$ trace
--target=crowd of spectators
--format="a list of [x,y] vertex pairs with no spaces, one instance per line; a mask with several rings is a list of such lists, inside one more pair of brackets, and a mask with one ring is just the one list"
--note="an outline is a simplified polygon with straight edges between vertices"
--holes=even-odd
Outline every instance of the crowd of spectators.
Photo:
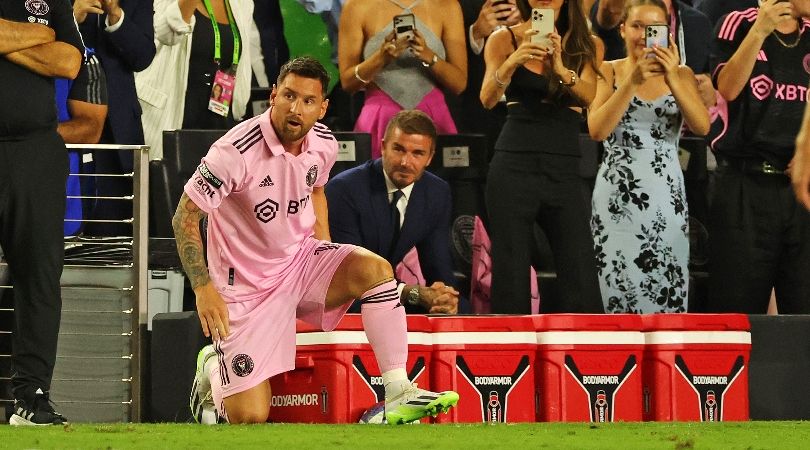
[[[372,159],[384,158],[366,170],[378,170],[385,165],[384,137],[389,120],[400,110],[421,110],[431,118],[439,134],[478,133],[487,136],[486,209],[479,212],[492,238],[492,312],[529,312],[530,287],[524,273],[536,258],[535,234],[542,229],[552,250],[558,286],[540,310],[579,312],[640,312],[737,311],[764,314],[773,291],[781,312],[810,313],[810,217],[791,189],[791,173],[808,176],[795,166],[808,163],[798,155],[792,162],[810,75],[806,55],[810,53],[810,1],[669,0],[297,0],[305,9],[324,18],[341,82],[332,93],[331,113],[349,117],[350,130],[371,134]],[[80,81],[61,90],[68,95],[63,122],[58,128],[66,142],[148,144],[159,158],[163,131],[179,129],[226,130],[250,115],[251,88],[272,86],[280,66],[291,54],[284,38],[303,31],[283,28],[290,6],[262,0],[74,0],[73,13],[87,51]],[[709,223],[709,300],[690,306],[690,214],[678,143],[681,135],[703,136],[717,167],[714,191],[696,193],[711,205]],[[582,197],[579,141],[584,134],[600,143],[601,161],[591,196]],[[94,155],[96,172],[122,175],[132,171],[131,153],[99,152]],[[81,215],[95,219],[120,219],[132,216],[121,202],[99,200]],[[555,30],[545,42],[536,39],[530,15],[533,8],[555,10]],[[101,178],[95,189],[100,197],[127,196],[133,187],[121,178]],[[644,37],[647,25],[665,25],[669,32],[667,47],[648,48]],[[124,235],[126,225],[101,221],[80,230],[89,235]],[[432,268],[424,281],[463,290],[448,274],[449,267]],[[395,16],[410,15],[414,27],[403,34],[391,26]],[[802,201],[807,201],[802,181],[793,179]],[[409,249],[404,247],[391,262],[400,263]],[[449,218],[435,227],[449,232]],[[350,236],[358,229],[332,234]]]

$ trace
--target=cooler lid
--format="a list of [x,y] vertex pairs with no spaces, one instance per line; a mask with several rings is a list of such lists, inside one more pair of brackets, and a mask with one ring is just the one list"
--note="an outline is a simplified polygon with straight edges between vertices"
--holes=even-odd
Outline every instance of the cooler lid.
[[429,316],[430,324],[433,332],[489,332],[493,333],[502,332],[534,332],[534,327],[531,316],[487,315],[476,315],[474,316]]
[[432,328],[432,341],[434,345],[526,345],[535,346],[536,340],[532,321],[530,316],[478,315],[474,316],[429,316]]
[[696,314],[688,313],[686,314],[646,314],[641,316],[644,331],[657,331],[661,330],[680,331],[750,331],[750,325],[747,314]]
[[[364,331],[361,314],[352,314],[345,314],[336,327],[334,331]],[[407,330],[413,332],[430,332],[431,328],[430,321],[426,315],[410,314],[407,317]],[[297,320],[296,327],[296,333],[302,333],[323,332],[320,328],[311,325],[301,320]]]
[[640,331],[642,326],[640,315],[634,314],[543,314],[531,316],[535,330],[539,332],[552,331]]

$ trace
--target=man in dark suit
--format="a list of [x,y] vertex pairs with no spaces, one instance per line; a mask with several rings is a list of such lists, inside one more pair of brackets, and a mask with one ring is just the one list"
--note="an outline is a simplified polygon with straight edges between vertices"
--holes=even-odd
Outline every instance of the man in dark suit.
[[425,170],[435,153],[436,130],[432,120],[424,113],[414,110],[404,110],[395,115],[388,124],[383,141],[382,157],[341,173],[326,184],[326,195],[330,209],[329,220],[331,236],[334,242],[359,245],[387,259],[393,267],[397,266],[412,248],[416,248],[423,276],[430,286],[402,285],[401,299],[408,312],[456,313],[458,308],[458,292],[451,287],[455,282],[452,267],[449,238],[451,200],[449,184]]
[[[94,49],[105,73],[108,87],[108,114],[100,142],[110,144],[143,144],[144,140],[140,109],[135,86],[134,73],[143,70],[151,64],[156,52],[154,41],[153,14],[153,0],[74,0],[73,11],[86,47]],[[133,171],[132,151],[115,152],[99,151],[94,156],[97,173],[125,174]],[[131,207],[127,202],[115,200],[98,202],[92,215],[93,219],[124,219],[132,217]],[[132,194],[132,181],[128,179],[101,177],[97,182],[98,194],[102,196],[123,196]],[[89,223],[85,229],[88,234],[126,235],[131,233],[131,227],[123,224],[103,224]]]

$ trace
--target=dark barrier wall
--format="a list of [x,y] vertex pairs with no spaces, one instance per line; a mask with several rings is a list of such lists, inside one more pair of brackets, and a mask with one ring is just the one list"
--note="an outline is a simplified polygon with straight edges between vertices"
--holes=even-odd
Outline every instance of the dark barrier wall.
[[750,416],[752,420],[810,420],[810,384],[807,379],[810,374],[810,316],[790,315],[777,316],[751,315],[752,351],[750,356],[749,383]]
[[150,420],[154,422],[193,422],[189,407],[189,396],[195,374],[197,354],[201,348],[211,342],[203,336],[199,320],[196,312],[158,313],[153,320],[153,329],[151,337],[151,390],[149,394],[150,406]]
[[[750,416],[752,420],[810,420],[810,385],[807,381],[810,373],[810,316],[775,316],[751,315],[750,319],[752,330],[752,350],[750,358],[749,381]],[[207,342],[200,330],[199,321],[195,312],[159,314],[153,320],[151,363],[152,387],[150,395],[151,403],[151,421],[186,422],[191,420],[188,405],[188,397],[194,375],[197,351]]]

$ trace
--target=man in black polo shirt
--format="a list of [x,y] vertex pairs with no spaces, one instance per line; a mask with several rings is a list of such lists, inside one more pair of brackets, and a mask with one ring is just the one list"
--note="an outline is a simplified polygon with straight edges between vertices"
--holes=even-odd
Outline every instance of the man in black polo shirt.
[[57,132],[53,77],[75,78],[81,65],[83,48],[68,0],[0,0],[0,86],[4,86],[0,93],[0,242],[14,279],[15,323],[12,341],[12,389],[16,401],[9,422],[15,425],[63,424],[66,420],[50,405],[48,393],[56,357],[57,339],[61,314],[60,279],[64,259],[63,224],[65,209],[65,185],[68,161],[64,143]]
[[728,121],[726,130],[712,142],[718,159],[718,173],[710,220],[710,289],[707,309],[713,312],[736,312],[762,314],[766,312],[771,289],[775,289],[779,312],[789,314],[810,313],[810,214],[798,205],[785,171],[794,154],[796,137],[807,98],[810,67],[810,0],[763,0],[760,7],[730,13],[716,25],[712,54],[713,75],[718,91],[728,103]]
[[791,163],[791,177],[794,187],[794,191],[799,201],[806,209],[810,210],[810,103],[807,103],[801,128],[796,141],[796,150],[794,158]]

